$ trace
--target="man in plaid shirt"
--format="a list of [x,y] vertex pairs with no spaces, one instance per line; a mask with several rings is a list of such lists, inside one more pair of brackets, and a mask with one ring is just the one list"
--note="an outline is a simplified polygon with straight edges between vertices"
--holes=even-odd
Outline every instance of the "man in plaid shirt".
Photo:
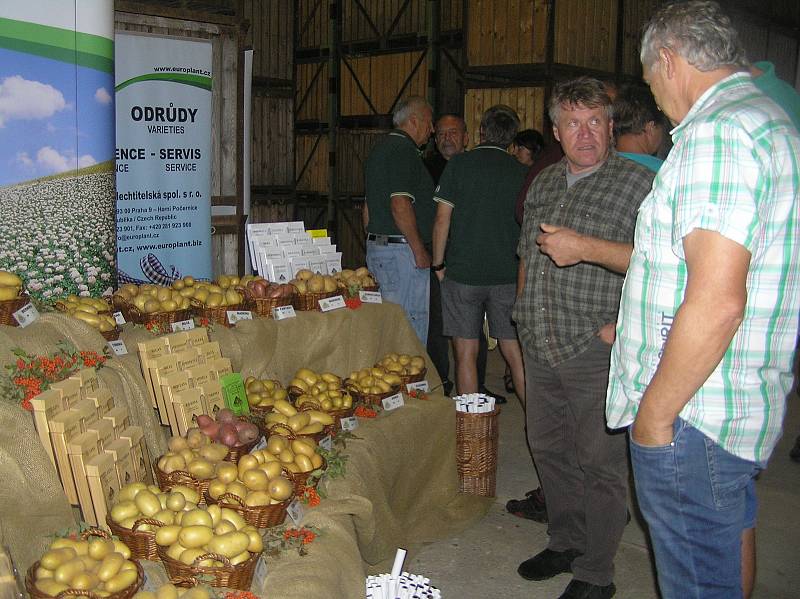
[[624,434],[609,434],[605,428],[604,405],[610,352],[623,278],[630,258],[637,208],[652,186],[653,171],[617,154],[611,147],[611,101],[601,81],[585,77],[561,84],[555,89],[548,108],[555,135],[563,147],[565,158],[541,172],[532,184],[525,203],[523,227],[518,248],[520,260],[514,317],[524,354],[527,395],[527,426],[529,442],[547,503],[550,540],[547,548],[519,566],[518,573],[528,580],[544,580],[563,572],[573,572],[573,579],[561,598],[604,598],[614,596],[613,561],[626,521],[628,467]]
[[[631,459],[639,504],[648,523],[663,598],[734,598],[749,593],[754,564],[741,559],[743,545],[753,553],[742,533],[754,529],[757,509],[754,476],[764,467],[780,435],[787,393],[790,389],[800,307],[800,248],[798,214],[800,136],[786,113],[755,86],[735,30],[716,2],[694,1],[666,6],[657,12],[645,30],[641,53],[644,75],[661,109],[676,126],[672,132],[674,144],[638,214],[633,253],[623,292],[612,359],[606,411],[610,428],[630,427]],[[750,576],[742,577],[742,562]]]

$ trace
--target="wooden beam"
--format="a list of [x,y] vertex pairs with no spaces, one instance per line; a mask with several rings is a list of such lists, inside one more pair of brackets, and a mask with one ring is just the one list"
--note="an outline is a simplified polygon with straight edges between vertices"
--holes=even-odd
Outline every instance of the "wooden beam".
[[240,21],[239,17],[235,16],[229,16],[210,12],[177,8],[167,6],[137,2],[130,0],[114,0],[114,8],[116,12],[132,13],[138,15],[147,15],[216,24],[228,27],[239,27]]

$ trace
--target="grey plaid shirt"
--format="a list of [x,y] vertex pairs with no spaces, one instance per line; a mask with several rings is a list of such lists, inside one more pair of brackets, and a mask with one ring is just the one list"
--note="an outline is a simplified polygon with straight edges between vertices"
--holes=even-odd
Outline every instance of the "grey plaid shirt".
[[524,288],[515,305],[513,313],[521,343],[536,360],[554,366],[585,351],[604,324],[616,321],[622,285],[624,277],[597,265],[582,263],[567,267],[557,267],[549,257],[539,251],[535,239],[541,232],[539,224],[543,223],[571,228],[579,233],[611,241],[632,243],[638,208],[641,202],[650,191],[655,173],[641,165],[618,155],[612,150],[607,161],[597,171],[575,183],[567,190],[566,159],[545,169],[535,178],[526,198],[523,225],[517,253],[524,262],[526,275]]

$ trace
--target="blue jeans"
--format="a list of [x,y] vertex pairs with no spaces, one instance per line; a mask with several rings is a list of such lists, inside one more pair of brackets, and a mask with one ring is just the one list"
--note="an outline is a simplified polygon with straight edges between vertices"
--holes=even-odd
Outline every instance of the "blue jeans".
[[754,478],[760,468],[756,464],[733,455],[681,419],[676,419],[673,442],[667,445],[651,447],[639,445],[630,437],[630,448],[637,498],[648,525],[655,556],[659,587],[664,599],[728,599],[741,598],[741,532],[752,526],[755,507]]
[[366,260],[368,269],[374,274],[379,284],[383,299],[401,305],[423,346],[427,343],[429,315],[430,269],[417,269],[413,253],[407,244],[395,243],[379,245],[373,241],[367,241],[366,250]]

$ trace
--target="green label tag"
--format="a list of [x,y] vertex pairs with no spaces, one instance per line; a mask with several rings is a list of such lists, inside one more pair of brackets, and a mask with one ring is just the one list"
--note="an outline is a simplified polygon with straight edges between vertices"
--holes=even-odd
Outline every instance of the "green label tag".
[[226,407],[232,411],[237,416],[248,415],[250,411],[243,380],[240,373],[230,373],[220,378],[219,382],[222,388],[224,398]]

